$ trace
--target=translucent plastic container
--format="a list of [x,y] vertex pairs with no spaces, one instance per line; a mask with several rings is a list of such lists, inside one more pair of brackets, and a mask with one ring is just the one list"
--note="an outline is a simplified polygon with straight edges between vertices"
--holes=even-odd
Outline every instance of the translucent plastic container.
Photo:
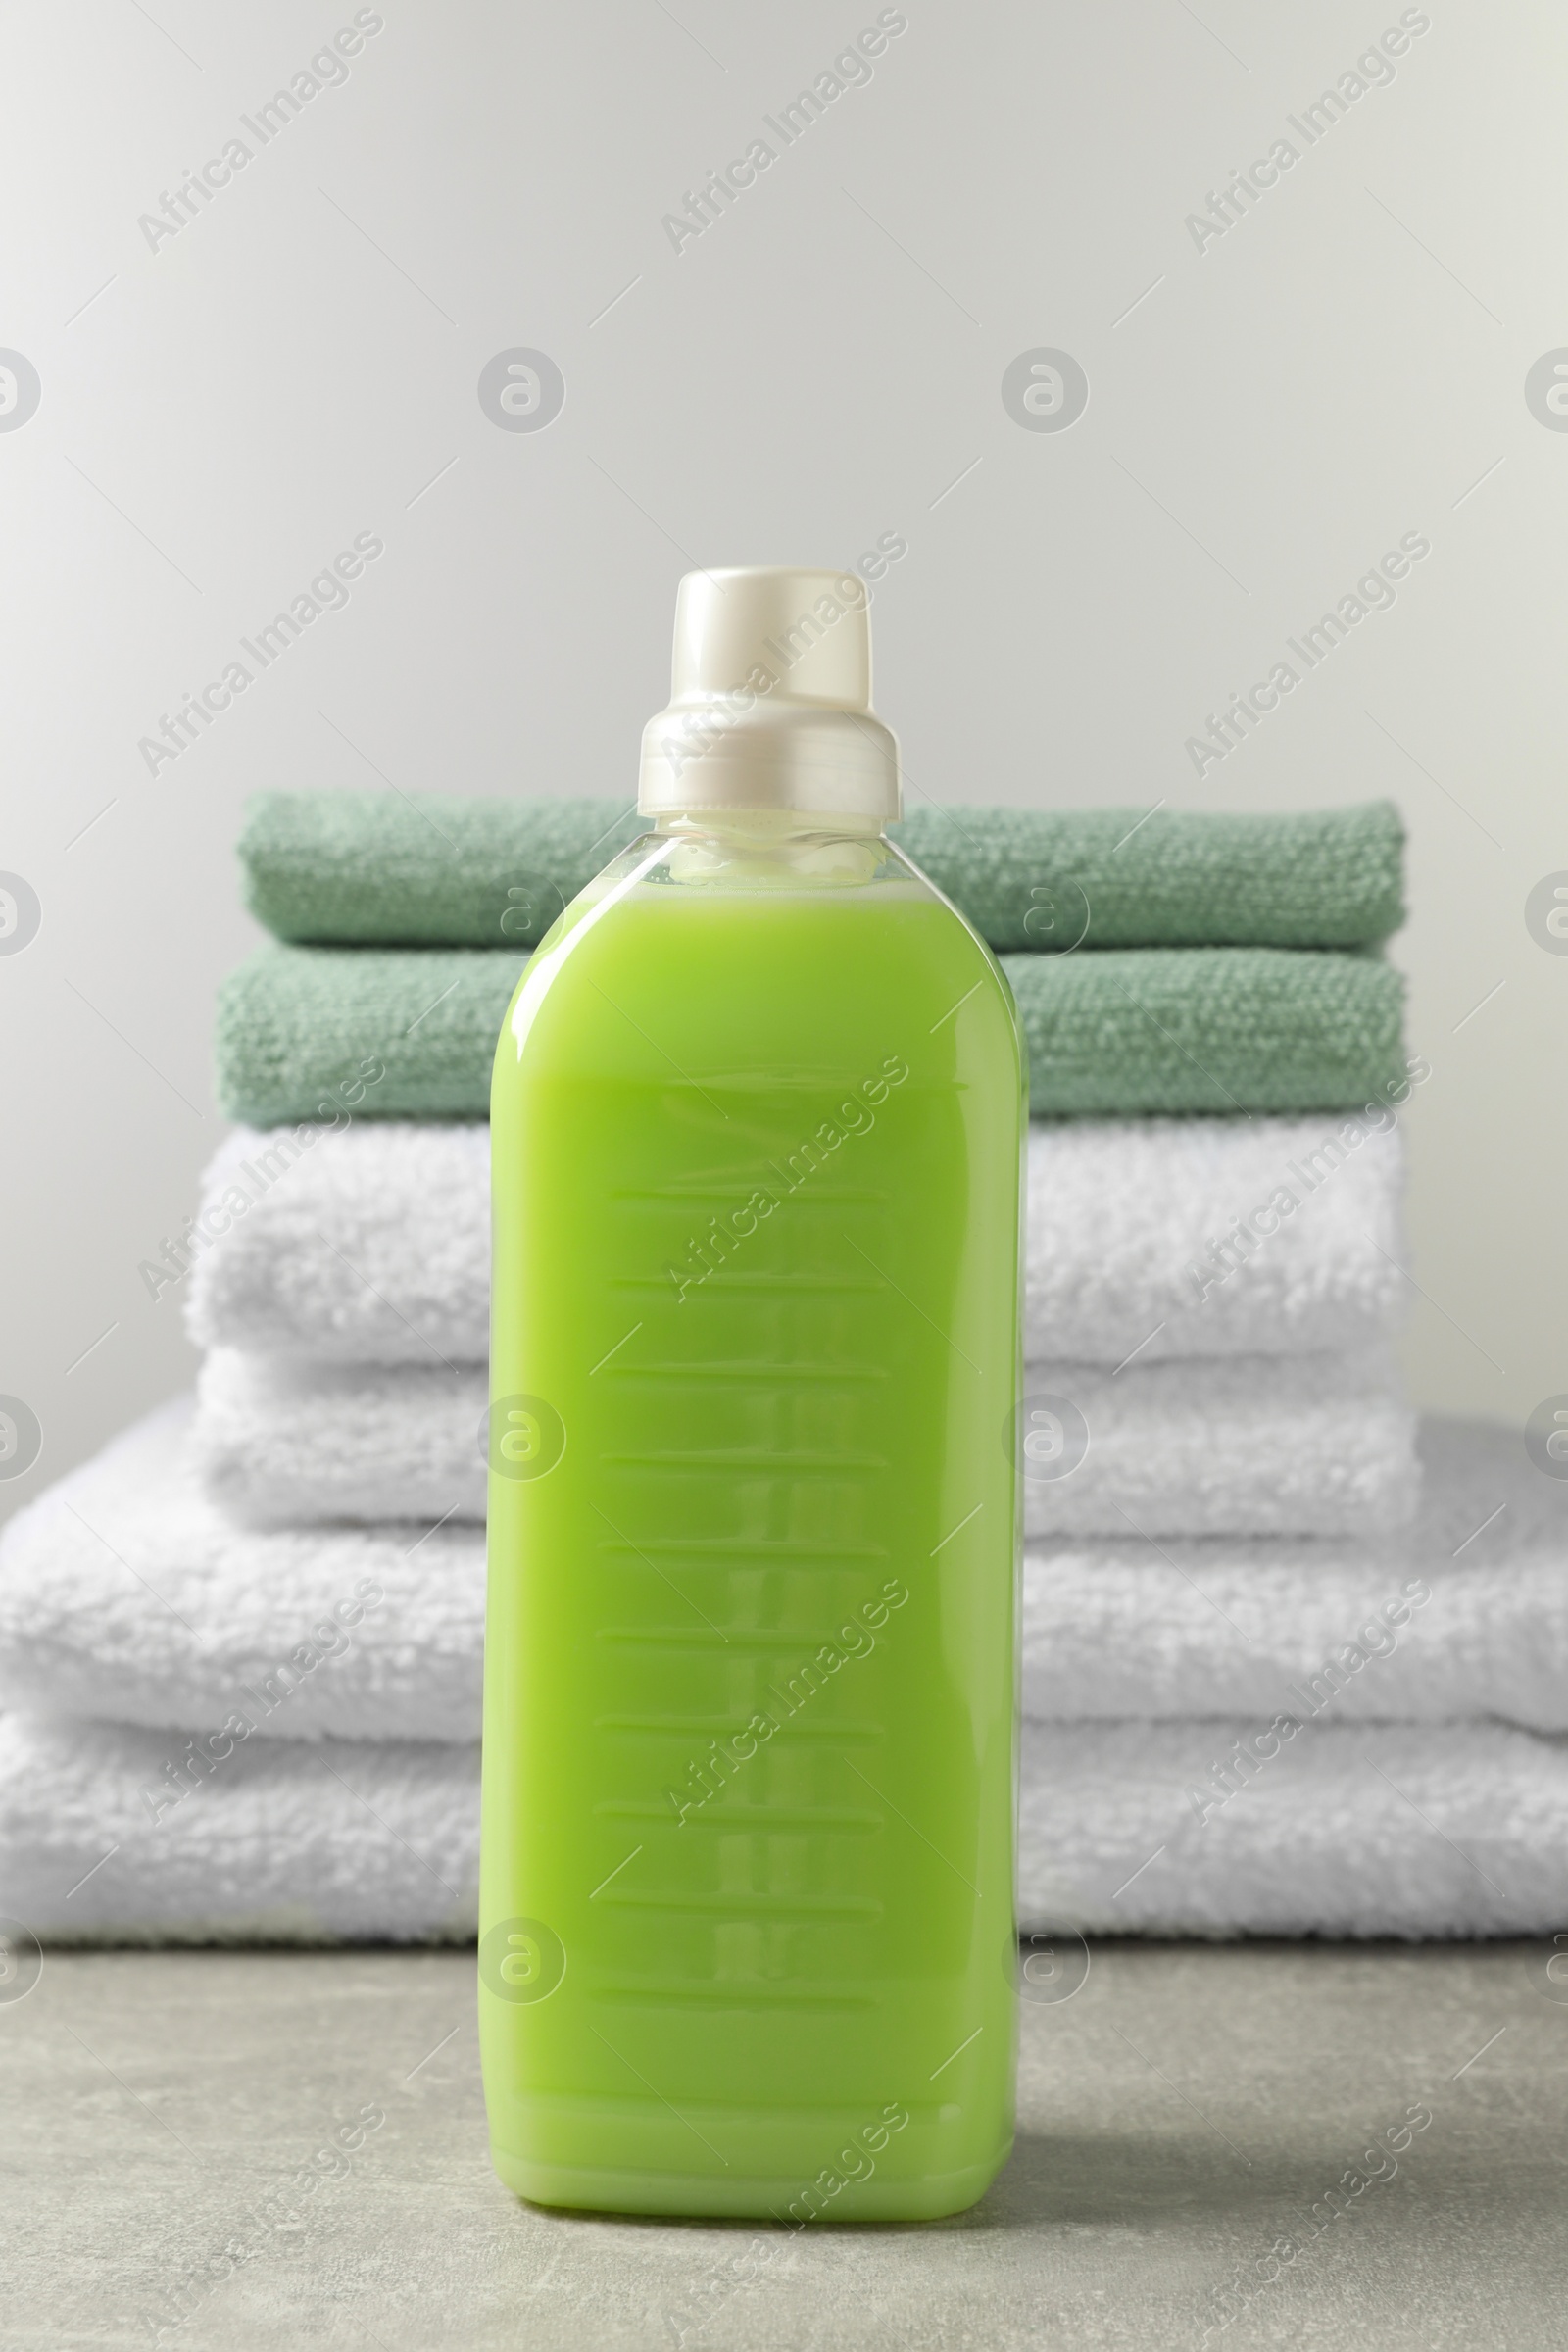
[[[751,755],[772,793],[815,791],[829,806],[658,807],[663,792],[740,791],[696,757],[644,787],[659,822],[564,913],[525,972],[497,1049],[492,1106],[495,1232],[480,1993],[484,2074],[496,2169],[516,2191],[543,2204],[681,2214],[921,2218],[958,2211],[979,2197],[1011,2147],[1014,2054],[1015,1477],[1022,1064],[1009,989],[984,944],[883,837],[864,775],[845,786],[775,739]],[[796,601],[811,573],[717,574]]]

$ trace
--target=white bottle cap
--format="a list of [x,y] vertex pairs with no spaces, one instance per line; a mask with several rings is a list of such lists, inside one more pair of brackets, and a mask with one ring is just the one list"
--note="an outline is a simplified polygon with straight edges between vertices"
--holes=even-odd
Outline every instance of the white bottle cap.
[[670,706],[648,723],[643,739],[638,807],[647,815],[737,808],[805,810],[886,822],[901,813],[897,740],[871,710],[868,590],[856,573],[777,565],[685,574],[677,593]]

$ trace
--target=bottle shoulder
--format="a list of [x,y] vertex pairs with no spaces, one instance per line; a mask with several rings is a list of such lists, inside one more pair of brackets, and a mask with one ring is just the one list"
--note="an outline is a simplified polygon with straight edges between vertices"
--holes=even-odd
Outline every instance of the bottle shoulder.
[[747,1054],[771,1067],[791,1058],[818,1066],[839,1042],[847,1053],[901,1051],[933,1063],[1016,1061],[1020,1049],[1011,990],[988,946],[919,870],[884,840],[823,837],[790,842],[788,852],[710,857],[710,844],[655,837],[631,847],[558,919],[524,973],[502,1033],[496,1067],[555,1064],[637,1039],[654,1061],[716,1058],[731,1069]]
[[777,838],[701,834],[648,834],[625,847],[569,903],[538,944],[544,949],[573,929],[608,900],[657,898],[671,905],[736,900],[759,906],[793,900],[890,903],[893,899],[947,902],[938,888],[902,851],[883,836],[805,832]]

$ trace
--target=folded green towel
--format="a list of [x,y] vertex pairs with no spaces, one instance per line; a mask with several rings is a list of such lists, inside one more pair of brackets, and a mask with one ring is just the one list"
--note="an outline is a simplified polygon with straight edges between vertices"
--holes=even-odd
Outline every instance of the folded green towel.
[[[1265,949],[1204,948],[1004,956],[1028,1037],[1034,1115],[1299,1111],[1358,1106],[1403,1074],[1400,976],[1377,956]],[[227,1116],[262,1126],[352,1114],[380,1117],[486,1116],[493,1047],[525,956],[510,951],[360,950],[267,944],[220,991],[217,1042],[220,1099]]]
[[252,798],[238,847],[250,909],[277,938],[298,943],[526,949],[537,943],[563,908],[625,845],[649,829],[629,800],[471,798],[443,793],[269,792]]
[[[1242,945],[1352,948],[1381,941],[1402,922],[1402,828],[1396,808],[1386,801],[1306,813],[1235,815],[1159,809],[1044,811],[921,806],[893,830],[894,837],[998,950],[1059,949],[1080,940],[1091,947]],[[298,943],[524,948],[535,944],[561,907],[627,842],[647,828],[625,802],[326,792],[264,794],[253,801],[239,847],[252,912],[278,937]]]
[[916,808],[891,833],[997,951],[1069,948],[1076,942],[1097,949],[1185,947],[1353,948],[1376,945],[1402,924],[1402,823],[1392,802],[1372,802],[1318,811],[1242,815],[1181,810]]
[[488,1115],[491,1063],[500,1027],[527,956],[511,950],[390,950],[298,947],[268,943],[220,984],[217,1003],[216,1051],[219,1100],[226,1117],[264,1126],[333,1117],[334,1112],[375,1117],[471,1117]]
[[1014,991],[1029,1048],[1032,1114],[1117,1116],[1155,1113],[1296,1112],[1359,1107],[1405,1076],[1401,974],[1377,955],[1255,948],[1153,949],[1045,956],[1013,954],[1000,958]]

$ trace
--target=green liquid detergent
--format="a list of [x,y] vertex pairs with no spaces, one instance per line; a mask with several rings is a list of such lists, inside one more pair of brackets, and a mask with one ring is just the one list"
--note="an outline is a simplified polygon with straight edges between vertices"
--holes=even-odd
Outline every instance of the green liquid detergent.
[[[839,575],[781,571],[695,575],[682,586],[675,683],[715,692],[751,677],[755,699],[688,759],[645,753],[643,805],[660,822],[565,911],[526,970],[498,1044],[493,1092],[494,1284],[479,2002],[493,2161],[514,2191],[545,2204],[670,2214],[916,2219],[959,2211],[981,2195],[1011,2148],[1015,2056],[1014,1789],[1019,1202],[1023,1075],[1010,992],[984,945],[879,833],[896,807],[896,753],[870,710],[863,590]],[[842,613],[785,674],[774,633],[833,603]]]

